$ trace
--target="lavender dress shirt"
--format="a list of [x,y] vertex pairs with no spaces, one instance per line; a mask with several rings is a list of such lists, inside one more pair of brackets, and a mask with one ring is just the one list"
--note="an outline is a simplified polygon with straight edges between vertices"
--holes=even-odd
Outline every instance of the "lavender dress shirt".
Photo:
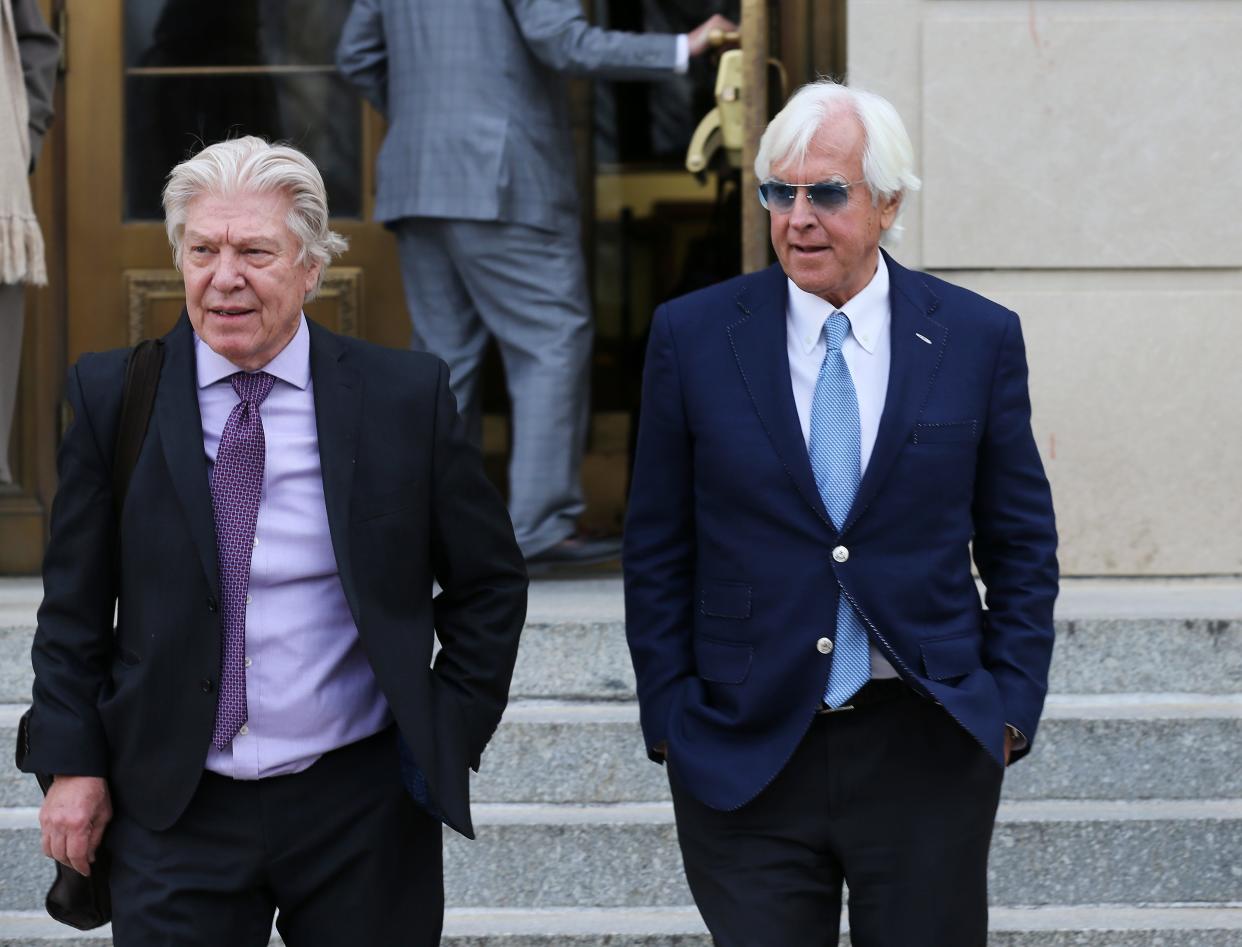
[[[266,466],[256,528],[248,600],[245,662],[249,718],[233,741],[222,750],[208,749],[206,769],[234,779],[256,779],[302,771],[327,752],[376,733],[391,722],[391,712],[368,663],[342,589],[330,536],[323,490],[310,363],[310,335],[304,316],[292,341],[263,369],[278,379],[260,411],[266,437]],[[198,393],[206,458],[213,466],[224,424],[238,398],[227,378],[239,369],[195,337]]]

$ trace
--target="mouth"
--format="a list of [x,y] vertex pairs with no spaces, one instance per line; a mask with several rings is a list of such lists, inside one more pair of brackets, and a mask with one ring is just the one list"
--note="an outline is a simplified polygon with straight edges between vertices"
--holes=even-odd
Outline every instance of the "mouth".
[[249,315],[255,312],[254,308],[239,306],[230,306],[226,307],[207,307],[207,312],[214,316],[224,318],[237,318]]
[[790,246],[796,254],[810,256],[828,252],[831,248],[827,246],[813,245],[802,245],[794,244]]

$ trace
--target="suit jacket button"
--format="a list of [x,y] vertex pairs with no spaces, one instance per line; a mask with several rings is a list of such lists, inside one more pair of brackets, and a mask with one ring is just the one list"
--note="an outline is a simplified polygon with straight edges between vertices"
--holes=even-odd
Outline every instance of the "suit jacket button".
[[210,612],[216,612],[218,607],[217,602],[214,596],[209,596],[206,601],[206,604]]
[[205,693],[210,693],[214,684],[210,678],[205,678],[200,681],[200,688]]
[[833,649],[833,643],[828,637],[821,637],[817,642],[816,646],[818,651],[823,654],[829,654]]
[[837,546],[832,551],[832,555],[835,561],[839,563],[845,563],[849,558],[849,550],[843,546]]

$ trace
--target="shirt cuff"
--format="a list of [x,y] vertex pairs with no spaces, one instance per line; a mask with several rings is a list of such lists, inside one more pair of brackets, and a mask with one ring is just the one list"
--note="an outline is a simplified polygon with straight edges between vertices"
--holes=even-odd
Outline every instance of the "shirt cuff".
[[689,59],[689,38],[687,34],[678,34],[676,37],[676,54],[675,71],[679,74],[684,74],[688,71]]

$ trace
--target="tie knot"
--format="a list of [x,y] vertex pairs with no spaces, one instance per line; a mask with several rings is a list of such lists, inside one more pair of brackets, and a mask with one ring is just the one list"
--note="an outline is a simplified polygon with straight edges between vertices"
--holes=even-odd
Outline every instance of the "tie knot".
[[276,379],[273,375],[261,371],[256,373],[237,372],[231,376],[231,382],[234,389],[240,399],[257,407],[261,405],[273,388]]
[[824,336],[828,350],[840,350],[842,345],[850,330],[850,321],[844,313],[838,311],[831,314],[824,324]]

